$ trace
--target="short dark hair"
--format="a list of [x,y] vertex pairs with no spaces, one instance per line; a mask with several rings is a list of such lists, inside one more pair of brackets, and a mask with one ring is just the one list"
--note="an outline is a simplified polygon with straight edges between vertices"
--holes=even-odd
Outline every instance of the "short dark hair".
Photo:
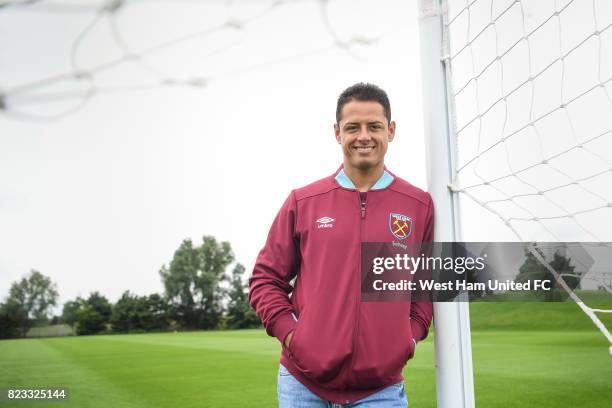
[[364,101],[374,101],[379,103],[382,105],[384,113],[389,123],[391,120],[391,111],[389,99],[385,91],[376,85],[368,83],[364,83],[360,82],[353,85],[344,90],[340,95],[337,102],[336,117],[336,122],[339,123],[341,118],[341,112],[344,105],[353,100]]

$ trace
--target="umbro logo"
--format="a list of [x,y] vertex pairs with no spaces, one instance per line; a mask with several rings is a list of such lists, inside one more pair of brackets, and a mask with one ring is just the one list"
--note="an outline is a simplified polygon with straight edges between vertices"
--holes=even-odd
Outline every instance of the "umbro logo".
[[333,218],[325,216],[318,219],[316,222],[318,224],[318,228],[329,228],[333,227],[333,222],[335,221]]

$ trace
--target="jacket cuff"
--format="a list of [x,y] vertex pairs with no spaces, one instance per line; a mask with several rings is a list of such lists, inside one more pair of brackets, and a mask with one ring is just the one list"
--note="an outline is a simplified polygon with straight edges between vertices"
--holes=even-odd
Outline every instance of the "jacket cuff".
[[412,335],[416,342],[418,342],[422,340],[427,336],[427,332],[419,322],[411,318],[410,323],[411,325]]
[[293,316],[291,312],[287,313],[284,313],[278,317],[274,323],[273,328],[271,331],[274,336],[277,337],[280,342],[284,347],[284,341],[286,337],[291,331],[295,329],[296,323],[297,323]]

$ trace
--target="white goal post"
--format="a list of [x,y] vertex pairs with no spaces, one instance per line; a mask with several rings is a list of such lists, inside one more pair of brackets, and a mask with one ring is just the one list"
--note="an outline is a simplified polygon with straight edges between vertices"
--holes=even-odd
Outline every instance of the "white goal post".
[[[453,193],[447,186],[451,184],[454,167],[454,146],[451,135],[452,125],[448,118],[447,73],[443,65],[443,33],[441,9],[438,0],[419,0],[419,9],[422,75],[424,99],[423,110],[425,120],[424,127],[426,138],[427,162],[427,176],[429,191],[435,203],[435,232],[436,242],[460,241],[459,224],[455,219],[458,212],[458,203]],[[471,347],[469,312],[469,303],[463,302],[434,302],[434,313],[436,364],[436,393],[438,408],[470,408],[475,406]]]
[[[428,184],[436,206],[436,241],[459,241],[582,242],[585,247],[602,249],[612,256],[612,161],[612,2],[605,0],[418,0]],[[437,391],[438,407],[471,407],[475,406],[468,302],[434,305]],[[550,271],[562,288],[610,343],[612,352],[612,334],[598,316],[612,310],[587,306],[582,294],[565,284],[562,271],[555,271],[549,260],[533,249],[533,256]],[[611,270],[584,269],[576,277],[591,284],[583,290],[612,292]]]

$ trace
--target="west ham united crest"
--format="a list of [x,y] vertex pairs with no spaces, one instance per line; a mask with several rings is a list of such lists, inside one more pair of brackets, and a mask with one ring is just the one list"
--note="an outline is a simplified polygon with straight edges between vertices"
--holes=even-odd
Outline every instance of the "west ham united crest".
[[389,227],[391,232],[397,239],[402,240],[406,238],[411,235],[412,231],[412,218],[401,214],[393,213],[389,213]]

